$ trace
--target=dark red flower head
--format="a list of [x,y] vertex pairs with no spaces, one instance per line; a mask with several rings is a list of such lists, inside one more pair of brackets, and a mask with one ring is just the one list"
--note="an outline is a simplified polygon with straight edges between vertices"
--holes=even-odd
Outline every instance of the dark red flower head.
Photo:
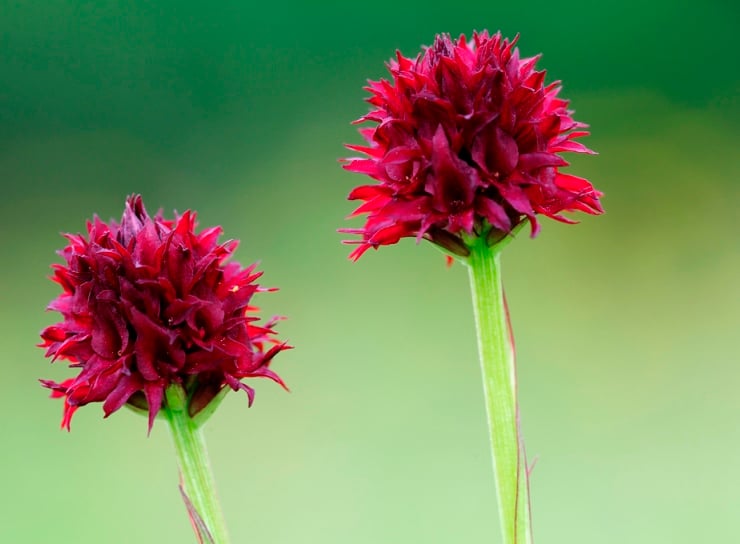
[[345,159],[345,169],[368,175],[379,183],[354,188],[348,199],[364,201],[352,215],[368,214],[364,228],[342,230],[362,237],[350,257],[357,260],[368,248],[397,243],[401,237],[426,238],[464,256],[468,252],[461,235],[477,236],[485,232],[493,239],[502,237],[522,221],[530,220],[533,236],[538,232],[537,213],[570,223],[560,212],[578,210],[591,214],[602,214],[598,193],[586,179],[559,172],[560,167],[568,165],[559,152],[593,153],[575,139],[589,134],[581,129],[587,126],[572,119],[567,101],[559,98],[559,82],[544,85],[545,72],[534,70],[538,57],[521,59],[513,41],[483,32],[454,41],[447,35],[438,35],[434,43],[414,60],[400,54],[387,65],[393,79],[369,82],[371,111],[356,122],[377,122],[376,126],[359,129],[370,146],[346,146],[367,156]]
[[172,384],[183,385],[188,395],[191,416],[203,409],[224,387],[245,391],[251,404],[255,391],[240,380],[251,377],[267,377],[284,386],[281,380],[269,367],[274,356],[288,346],[273,339],[275,318],[262,326],[256,325],[249,302],[254,293],[266,290],[254,282],[260,275],[253,265],[244,269],[236,262],[226,262],[237,246],[237,241],[217,242],[222,231],[219,226],[195,233],[195,214],[188,211],[172,220],[148,216],[140,196],[132,196],[127,201],[121,222],[103,222],[97,217],[87,224],[87,235],[65,235],[70,244],[59,252],[67,264],[54,265],[54,279],[64,290],[48,307],[63,314],[63,321],[47,328],[41,334],[47,356],[69,360],[80,372],[76,377],[59,383],[42,380],[43,385],[53,390],[52,396],[66,399],[62,426],[69,429],[71,417],[77,408],[92,402],[102,402],[106,417],[127,403],[148,410],[150,428],[163,403],[165,389]]

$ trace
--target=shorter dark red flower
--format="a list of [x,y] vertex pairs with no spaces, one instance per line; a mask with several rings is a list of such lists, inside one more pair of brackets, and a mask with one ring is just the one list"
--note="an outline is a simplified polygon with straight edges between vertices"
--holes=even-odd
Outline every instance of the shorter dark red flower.
[[426,238],[459,255],[468,254],[463,235],[476,236],[486,233],[493,241],[502,238],[525,219],[531,223],[533,237],[538,231],[537,214],[572,223],[561,212],[578,210],[591,214],[602,214],[598,191],[585,179],[558,171],[569,163],[560,156],[560,152],[593,153],[575,140],[588,134],[583,124],[574,120],[567,101],[559,97],[559,82],[544,85],[545,72],[534,69],[539,57],[521,59],[513,41],[483,32],[453,40],[447,35],[437,35],[435,42],[414,60],[400,54],[388,64],[392,79],[369,82],[371,111],[356,122],[374,122],[376,126],[359,129],[369,146],[346,146],[366,156],[346,159],[345,169],[370,176],[378,183],[356,187],[348,197],[363,202],[352,215],[368,215],[364,228],[341,230],[361,237],[350,257],[357,260],[367,249],[396,243],[403,237]]
[[91,402],[102,402],[106,417],[126,404],[149,410],[149,429],[162,406],[166,387],[177,383],[186,389],[191,417],[204,408],[224,387],[245,391],[251,406],[255,390],[240,381],[245,378],[267,377],[284,386],[282,380],[269,367],[275,354],[290,347],[274,339],[275,318],[260,326],[249,301],[256,292],[267,291],[255,282],[261,275],[253,265],[243,269],[237,262],[226,262],[237,247],[236,240],[219,244],[220,226],[196,232],[195,214],[188,211],[172,220],[147,215],[140,195],[128,198],[121,222],[103,222],[97,217],[87,224],[87,236],[66,234],[69,244],[59,253],[67,263],[55,265],[53,278],[64,290],[48,307],[61,313],[64,321],[46,328],[41,334],[47,357],[71,361],[70,367],[80,369],[78,376],[58,383],[42,379],[42,384],[52,390],[52,397],[64,399],[63,427],[69,429],[74,410]]

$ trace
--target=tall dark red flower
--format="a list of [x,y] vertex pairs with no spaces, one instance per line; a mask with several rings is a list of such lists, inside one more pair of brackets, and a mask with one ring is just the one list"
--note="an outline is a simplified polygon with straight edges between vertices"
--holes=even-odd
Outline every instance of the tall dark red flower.
[[289,347],[273,338],[275,318],[260,327],[249,301],[256,292],[267,291],[255,282],[261,275],[253,265],[243,269],[237,262],[226,262],[237,246],[236,240],[219,244],[220,226],[195,233],[196,215],[188,211],[172,220],[147,215],[140,195],[128,198],[121,222],[103,222],[97,217],[87,224],[87,236],[66,234],[69,244],[59,253],[67,263],[55,265],[53,278],[64,290],[48,307],[62,314],[63,321],[45,329],[41,334],[47,357],[65,359],[81,372],[74,378],[58,383],[42,379],[42,384],[52,390],[52,396],[65,398],[62,426],[68,429],[75,409],[92,402],[102,402],[106,417],[127,403],[148,410],[150,428],[163,403],[165,389],[173,383],[183,386],[188,394],[191,417],[204,408],[224,387],[245,391],[251,406],[254,390],[240,380],[253,377],[267,377],[284,386],[283,382],[269,367],[274,355]]
[[368,248],[397,243],[402,237],[426,238],[464,256],[468,252],[461,235],[475,236],[484,232],[494,240],[502,237],[520,223],[529,219],[533,237],[538,232],[537,213],[570,223],[560,212],[578,210],[591,214],[602,214],[598,191],[585,179],[558,171],[567,164],[559,152],[594,153],[575,140],[588,134],[583,124],[574,120],[567,101],[559,98],[559,82],[544,85],[545,72],[534,69],[539,57],[521,59],[513,41],[483,32],[453,41],[449,35],[441,35],[414,60],[398,54],[388,65],[392,80],[369,81],[371,111],[355,122],[377,122],[376,126],[359,129],[369,146],[346,146],[367,156],[346,159],[344,169],[370,176],[378,183],[356,187],[348,199],[364,201],[352,215],[368,214],[364,228],[341,230],[362,237],[347,243],[359,244],[350,257],[357,260]]

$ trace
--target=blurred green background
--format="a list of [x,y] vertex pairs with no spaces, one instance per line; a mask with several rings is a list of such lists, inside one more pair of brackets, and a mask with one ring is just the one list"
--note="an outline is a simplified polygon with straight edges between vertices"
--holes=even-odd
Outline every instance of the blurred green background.
[[264,283],[281,289],[256,301],[265,311],[289,316],[278,329],[296,348],[274,363],[293,391],[288,395],[268,381],[258,382],[255,406],[232,394],[206,429],[222,500],[235,543],[498,543],[499,536],[467,279],[460,265],[449,269],[433,246],[407,241],[350,263],[336,228],[348,225],[346,193],[363,178],[341,171],[342,143],[360,141],[349,122],[365,112],[363,83],[384,74],[384,62],[399,48],[410,56],[442,30],[457,34],[485,28],[520,35],[523,55],[545,52],[540,65],[562,81],[579,119],[592,124],[590,144],[600,156],[573,159],[572,172],[588,177],[604,192],[607,214],[573,227],[547,222],[537,240],[522,239],[505,251],[505,277],[517,340],[523,427],[530,457],[538,459],[532,482],[536,539],[542,544],[740,542],[740,375],[739,190],[738,4],[728,1],[460,3],[390,1],[302,3],[84,1],[0,2],[0,234],[4,262],[0,270],[0,359],[3,363],[0,543],[105,543],[191,542],[166,426],[158,424],[148,439],[144,419],[122,410],[104,422],[99,404],[78,411],[70,434],[58,430],[62,403],[48,399],[36,379],[72,376],[62,363],[51,367],[37,347],[38,331],[58,318],[43,309],[59,290],[46,278],[65,231],[79,232],[92,214],[119,218],[126,194],[142,192],[150,211],[195,208],[203,227],[222,223],[228,236],[243,240],[237,256],[245,264],[261,259]]

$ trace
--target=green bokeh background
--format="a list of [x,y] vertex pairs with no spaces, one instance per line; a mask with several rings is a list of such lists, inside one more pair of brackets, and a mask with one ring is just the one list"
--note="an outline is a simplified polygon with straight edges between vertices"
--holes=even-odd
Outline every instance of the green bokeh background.
[[280,334],[297,347],[274,363],[293,391],[258,381],[255,407],[231,394],[206,430],[225,511],[235,543],[438,543],[499,542],[499,535],[467,278],[460,265],[447,270],[439,251],[407,240],[350,264],[336,232],[353,206],[344,197],[362,179],[338,168],[343,143],[360,141],[349,122],[365,112],[363,81],[384,75],[383,63],[399,48],[410,56],[438,32],[465,33],[482,28],[520,34],[523,55],[545,52],[540,65],[562,81],[579,119],[593,125],[589,144],[601,155],[574,159],[571,171],[588,177],[604,192],[607,214],[572,227],[547,222],[537,240],[523,238],[505,251],[505,278],[517,338],[523,427],[530,457],[538,458],[532,481],[535,533],[540,544],[740,542],[740,373],[739,190],[738,4],[728,1],[457,3],[397,1],[301,3],[95,1],[0,2],[0,248],[0,359],[3,364],[0,543],[108,543],[191,542],[167,429],[159,423],[147,439],[145,420],[124,410],[103,421],[100,405],[78,411],[70,434],[58,430],[62,404],[48,399],[35,380],[71,376],[62,363],[50,367],[37,347],[38,332],[57,318],[42,311],[58,288],[46,279],[63,231],[79,232],[92,214],[119,218],[126,194],[141,191],[150,210],[196,208],[203,226],[222,224],[228,236],[243,240],[237,258],[244,263],[261,260],[265,283],[281,289],[256,301],[267,314],[285,314]]

